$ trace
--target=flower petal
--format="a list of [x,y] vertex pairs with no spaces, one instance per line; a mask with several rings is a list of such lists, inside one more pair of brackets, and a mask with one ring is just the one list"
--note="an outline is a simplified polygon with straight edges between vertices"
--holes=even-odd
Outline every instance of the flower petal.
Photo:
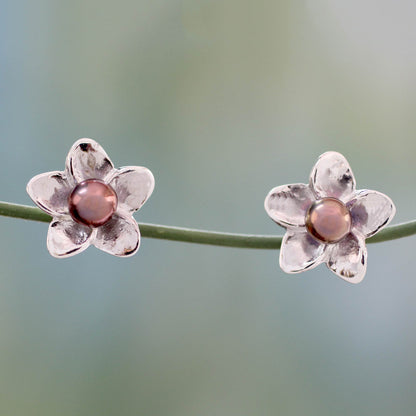
[[265,209],[267,213],[275,222],[284,227],[290,226],[295,227],[304,226],[306,213],[310,206],[315,200],[315,198],[309,186],[304,184],[294,184],[290,185],[285,185],[274,188],[270,191],[265,200]]
[[351,169],[345,157],[339,153],[330,151],[325,153],[320,156],[311,173],[310,178],[310,184],[315,193],[318,198],[331,197],[339,199],[345,203],[349,201],[355,189],[355,180]]
[[50,223],[48,231],[47,244],[48,249],[51,255],[58,258],[69,257],[78,253],[86,249],[90,244],[94,230],[87,226],[75,222],[71,218],[67,217],[68,218],[55,219]]
[[364,237],[350,233],[338,243],[332,245],[328,251],[329,259],[327,263],[328,267],[341,278],[351,283],[360,283],[365,276],[367,264],[367,249],[366,249]]
[[64,172],[54,171],[56,172],[49,172],[38,175],[32,178],[27,185],[27,191],[32,200],[44,211],[51,215],[58,214],[64,214],[68,213],[68,198],[72,189],[72,188],[68,182]]
[[108,156],[102,147],[96,142],[94,140],[85,138],[75,142],[67,156],[66,165],[67,172],[74,178],[76,183],[78,183],[87,179],[99,179],[103,180],[107,175],[113,171],[114,167]]
[[118,207],[123,211],[127,213],[132,213],[137,210],[143,205],[153,192],[155,181],[152,172],[148,169],[144,167],[123,167],[115,172],[113,177],[109,179],[109,183],[116,192],[118,199]]
[[93,244],[98,248],[106,252],[116,256],[125,257],[134,255],[139,248],[140,242],[140,232],[136,221],[131,217],[125,217],[118,215],[114,215],[108,222],[97,229],[97,234]]
[[396,211],[395,205],[389,197],[379,192],[370,190],[362,190],[356,193],[355,198],[348,203],[352,220],[352,226],[365,236],[367,238],[377,233],[381,229],[389,223],[394,216]]
[[306,232],[295,232],[291,230],[286,233],[283,239],[280,254],[280,267],[287,273],[297,273],[315,267],[324,261],[326,246],[316,240]]

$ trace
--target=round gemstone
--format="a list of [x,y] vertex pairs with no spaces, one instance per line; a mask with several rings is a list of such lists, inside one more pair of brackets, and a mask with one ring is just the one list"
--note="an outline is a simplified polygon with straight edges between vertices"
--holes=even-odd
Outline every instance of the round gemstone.
[[326,243],[333,243],[342,239],[345,235],[349,233],[351,226],[351,217],[348,209],[343,202],[334,198],[324,198],[312,204],[307,213],[305,221],[306,226],[309,233],[319,240]]
[[102,225],[110,219],[114,213],[117,207],[117,196],[112,187],[100,180],[94,179],[90,179],[82,182],[77,185],[72,192],[69,198],[69,210],[72,217],[76,221],[90,226],[97,227]]

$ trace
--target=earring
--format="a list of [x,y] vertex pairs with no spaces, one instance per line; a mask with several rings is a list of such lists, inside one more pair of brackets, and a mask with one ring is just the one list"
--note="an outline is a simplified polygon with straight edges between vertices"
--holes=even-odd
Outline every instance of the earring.
[[140,232],[137,224],[132,215],[143,205],[150,196],[154,188],[154,176],[148,168],[135,166],[116,169],[104,150],[98,143],[91,139],[79,139],[72,147],[68,154],[64,171],[57,171],[40,174],[32,178],[27,185],[27,191],[32,200],[44,211],[53,217],[48,229],[47,248],[52,256],[60,258],[68,257],[81,252],[92,244],[96,247],[115,256],[126,257],[136,253],[140,244]]
[[286,273],[296,273],[311,269],[322,263],[326,263],[329,269],[346,281],[358,284],[364,277],[367,265],[367,254],[365,239],[375,234],[388,224],[395,214],[396,209],[391,199],[380,192],[368,190],[356,190],[356,183],[351,169],[345,157],[336,152],[326,152],[320,156],[311,173],[308,185],[302,184],[283,185],[272,189],[265,199],[265,208],[268,215],[279,225],[287,229],[283,239],[280,254],[280,266]]

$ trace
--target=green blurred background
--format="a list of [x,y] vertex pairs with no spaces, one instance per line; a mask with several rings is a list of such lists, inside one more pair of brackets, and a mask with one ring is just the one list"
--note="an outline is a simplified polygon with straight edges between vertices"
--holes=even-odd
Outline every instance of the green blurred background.
[[[364,0],[268,1],[215,0],[89,1],[0,1],[0,180],[2,201],[32,204],[25,191],[27,181],[37,173],[63,169],[68,148],[80,137],[93,137],[106,149],[116,166],[141,164],[153,170],[157,182],[154,194],[135,218],[140,221],[245,233],[282,234],[264,213],[263,199],[272,186],[305,181],[318,156],[326,150],[340,150],[349,160],[360,188],[376,189],[390,195],[399,209],[394,222],[415,218],[416,46],[415,3],[411,1]],[[139,253],[131,259],[116,259],[93,248],[71,259],[54,260],[46,251],[46,224],[0,217],[0,415],[126,415],[179,416],[312,415],[414,415],[416,411],[416,320],[414,256],[414,237],[370,246],[368,274],[361,285],[348,285],[322,266],[298,276],[285,275],[278,267],[278,252],[222,248],[144,239]]]

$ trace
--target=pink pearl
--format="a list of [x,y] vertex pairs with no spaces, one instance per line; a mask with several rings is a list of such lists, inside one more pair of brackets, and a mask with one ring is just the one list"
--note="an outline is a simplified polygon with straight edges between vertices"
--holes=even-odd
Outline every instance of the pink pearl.
[[117,196],[114,190],[108,185],[100,180],[94,179],[90,179],[82,182],[77,185],[72,192],[69,198],[69,211],[74,220],[87,225],[95,227],[101,226],[111,218],[117,207]]
[[307,213],[305,221],[307,229],[314,237],[323,242],[328,243],[333,243],[342,239],[345,235],[349,233],[351,226],[351,218],[348,208],[340,200],[333,198],[324,198],[317,201],[311,205]]

